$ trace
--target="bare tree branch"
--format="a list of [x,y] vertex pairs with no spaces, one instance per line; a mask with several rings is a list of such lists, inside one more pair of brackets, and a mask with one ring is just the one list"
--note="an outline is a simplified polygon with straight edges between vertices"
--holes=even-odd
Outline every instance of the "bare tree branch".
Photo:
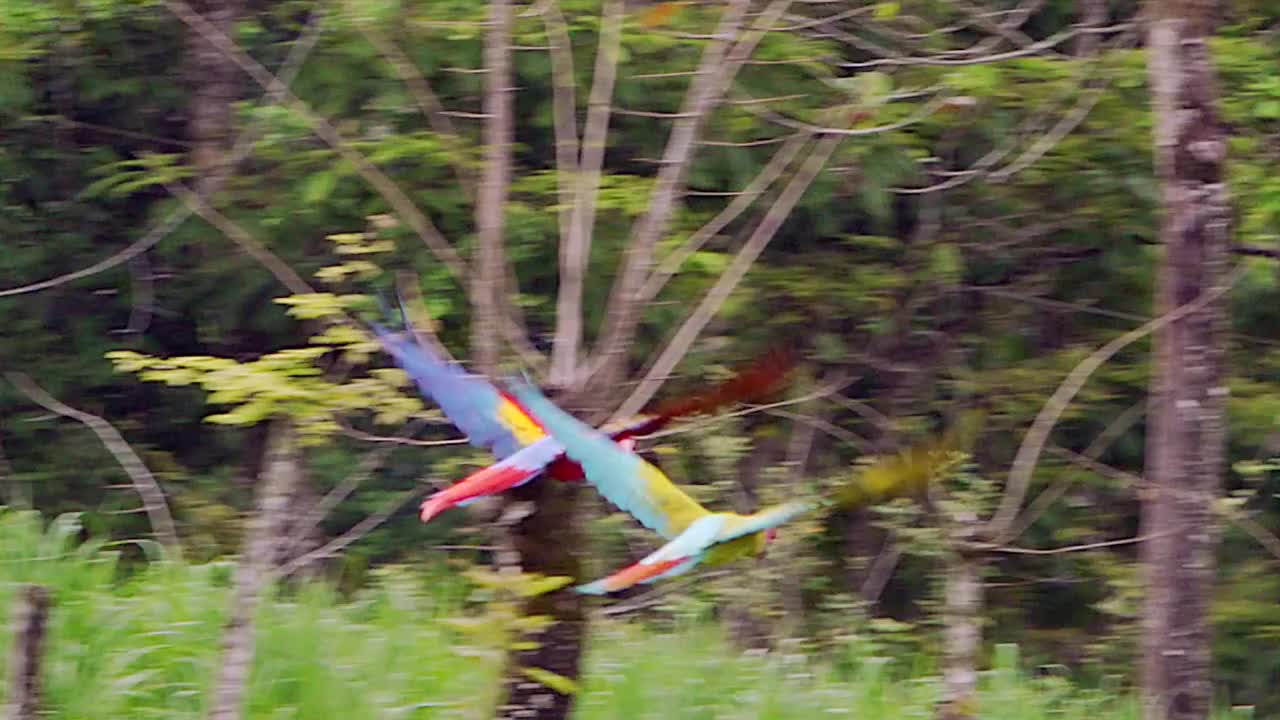
[[664,258],[660,264],[647,279],[639,294],[641,304],[653,299],[679,270],[683,264],[707,242],[732,222],[769,188],[791,162],[810,137],[807,133],[796,133],[791,135],[760,173],[714,218],[694,232],[682,246]]
[[699,422],[693,422],[643,436],[644,439],[656,439],[680,434],[708,427],[727,420],[763,412],[768,412],[773,409],[801,404],[835,394],[857,381],[860,377],[850,377],[839,373],[833,380],[812,392],[799,397],[761,405],[751,405],[739,410],[713,415]]
[[1142,543],[1160,537],[1167,536],[1169,532],[1127,538],[1046,549],[1024,548],[991,544],[978,544],[976,548],[992,552],[1011,554],[1034,555],[1054,555],[1093,550]]
[[363,537],[382,523],[411,500],[422,495],[423,488],[413,488],[395,496],[376,512],[366,517],[342,535],[321,547],[286,562],[275,571],[274,577],[279,578],[287,577],[319,560],[334,557],[345,548]]
[[693,342],[742,279],[843,139],[840,135],[830,135],[819,139],[808,157],[776,200],[742,248],[696,309],[685,321],[647,371],[644,378],[618,410],[615,418],[634,414],[648,402],[669,374],[689,350]]
[[[571,173],[563,177],[573,179],[573,191],[567,226],[561,228],[560,268],[556,318],[557,324],[553,347],[550,380],[555,385],[567,386],[575,382],[581,346],[583,317],[582,300],[585,277],[593,236],[597,200],[620,52],[625,6],[624,0],[608,0],[604,6],[600,35],[580,154],[580,162],[573,162],[569,170],[560,169],[560,173]],[[568,195],[568,184],[562,180],[561,195]],[[557,139],[557,159],[561,155],[559,139]],[[572,103],[572,95],[565,102]],[[553,4],[557,15],[560,10]],[[562,121],[556,120],[557,129]]]
[[489,28],[486,36],[484,54],[487,69],[483,106],[487,119],[483,128],[484,163],[475,214],[478,233],[476,254],[470,291],[474,315],[471,325],[472,357],[482,372],[492,375],[496,372],[499,356],[499,335],[502,318],[507,315],[501,310],[509,304],[506,291],[505,228],[506,204],[510,187],[514,117],[510,40],[513,26],[513,12],[510,0],[493,0],[489,5]]
[[1083,360],[1071,371],[1044,405],[1024,437],[1010,469],[1005,489],[999,507],[987,524],[985,532],[999,543],[1004,542],[1025,496],[1040,455],[1052,430],[1070,402],[1084,385],[1092,374],[1120,350],[1138,340],[1183,317],[1202,309],[1227,292],[1245,274],[1246,264],[1240,263],[1222,285],[1210,287],[1195,299],[1120,336],[1100,348]]
[[184,23],[203,36],[231,59],[256,82],[270,91],[279,88],[281,102],[299,115],[312,129],[315,134],[327,143],[355,169],[387,202],[459,281],[466,277],[464,261],[427,217],[413,203],[400,187],[341,136],[330,122],[317,114],[265,68],[241,49],[229,38],[197,13],[183,0],[164,0],[165,6]]
[[54,398],[23,373],[7,372],[6,377],[14,386],[35,403],[54,413],[80,422],[92,430],[130,478],[136,491],[142,500],[154,533],[161,544],[179,560],[182,555],[177,532],[163,492],[158,482],[130,445],[112,425],[100,417],[71,407]]
[[[299,519],[292,533],[293,537],[283,556],[287,557],[295,552],[301,542],[311,534],[337,505],[345,499],[378,470],[396,447],[395,442],[389,442],[367,453],[352,471]],[[402,439],[415,433],[427,423],[421,419],[416,419],[404,425],[393,440]]]
[[740,29],[750,6],[749,0],[728,0],[713,39],[706,48],[682,106],[681,113],[687,116],[676,121],[669,137],[648,209],[635,226],[625,252],[619,276],[612,289],[607,310],[608,322],[588,374],[606,384],[617,382],[625,365],[625,350],[638,325],[641,308],[638,293],[650,269],[654,248],[669,224],[684,187],[686,176],[698,135],[714,107],[719,103],[737,71],[750,56],[767,30],[787,9],[791,0],[773,0],[747,32]]
[[[1037,496],[1011,526],[1005,536],[1008,542],[1018,537],[1047,511],[1073,484],[1074,478],[1069,476],[1056,482]],[[1143,398],[1126,409],[1101,432],[1081,455],[1094,462],[1109,448],[1114,441],[1131,427],[1146,411],[1147,399]]]
[[291,266],[256,240],[243,228],[209,205],[202,197],[178,183],[170,183],[165,186],[171,193],[207,222],[233,241],[248,255],[262,265],[288,289],[297,294],[308,294],[316,292]]
[[[463,151],[465,143],[427,79],[408,56],[394,41],[371,22],[367,22],[358,17],[356,25],[364,36],[384,58],[408,89],[435,134],[451,143],[456,151]],[[458,156],[451,156],[451,165],[464,192],[471,201],[476,199],[476,185],[474,174]]]

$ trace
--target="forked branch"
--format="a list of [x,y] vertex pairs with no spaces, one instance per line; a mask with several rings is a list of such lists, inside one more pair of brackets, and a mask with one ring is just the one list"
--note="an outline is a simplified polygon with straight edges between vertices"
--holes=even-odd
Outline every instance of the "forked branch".
[[35,403],[56,414],[76,420],[90,428],[114,457],[129,477],[142,501],[157,540],[177,558],[181,558],[181,549],[176,528],[160,485],[141,459],[115,427],[100,417],[71,407],[57,400],[24,374],[17,372],[8,372],[5,377],[20,391]]

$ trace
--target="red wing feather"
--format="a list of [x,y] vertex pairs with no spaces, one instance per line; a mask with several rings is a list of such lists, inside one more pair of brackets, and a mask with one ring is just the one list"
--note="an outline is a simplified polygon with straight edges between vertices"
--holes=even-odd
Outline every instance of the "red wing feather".
[[702,393],[663,401],[647,412],[653,417],[616,435],[615,440],[619,436],[646,435],[663,427],[676,418],[707,413],[733,403],[746,403],[760,400],[776,392],[783,386],[788,375],[795,365],[795,353],[788,348],[776,347],[727,380]]

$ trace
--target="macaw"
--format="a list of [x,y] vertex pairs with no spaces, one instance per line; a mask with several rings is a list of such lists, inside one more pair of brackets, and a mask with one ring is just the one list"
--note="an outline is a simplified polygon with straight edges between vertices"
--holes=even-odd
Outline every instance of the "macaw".
[[[426,523],[444,510],[525,484],[544,472],[559,481],[582,481],[583,471],[579,464],[565,457],[562,445],[544,429],[540,421],[515,398],[481,376],[471,374],[410,337],[373,324],[373,330],[386,351],[413,378],[423,396],[437,403],[449,419],[467,436],[472,445],[492,451],[499,461],[430,496],[421,504],[420,519]],[[778,388],[794,362],[790,353],[774,351],[746,370],[707,392],[661,404],[645,416],[610,430],[610,438],[628,452],[637,436],[649,435],[679,417],[705,412],[734,401],[749,401],[770,394]]]
[[603,594],[685,573],[698,564],[717,565],[751,555],[759,555],[774,536],[777,526],[816,507],[816,503],[802,501],[790,502],[748,515],[729,512],[711,513],[674,484],[662,471],[639,456],[620,447],[612,438],[594,429],[555,406],[537,388],[528,382],[512,381],[512,394],[564,449],[565,455],[580,465],[586,480],[614,505],[634,516],[639,522],[670,541],[666,545],[635,564],[605,578],[575,587],[578,593]]
[[565,456],[579,463],[587,479],[606,499],[670,542],[640,561],[605,578],[574,588],[579,593],[604,594],[678,575],[699,564],[718,565],[763,552],[781,524],[823,505],[846,510],[919,492],[952,461],[953,451],[971,441],[982,415],[972,413],[938,439],[931,440],[877,460],[836,490],[832,499],[791,501],[749,515],[710,512],[672,483],[662,471],[552,404],[537,388],[526,382],[512,381],[512,394],[565,449]]

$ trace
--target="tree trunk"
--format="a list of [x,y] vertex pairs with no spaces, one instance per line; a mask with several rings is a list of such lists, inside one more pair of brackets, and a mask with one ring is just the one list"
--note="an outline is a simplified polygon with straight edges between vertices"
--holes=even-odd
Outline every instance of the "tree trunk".
[[982,642],[980,622],[983,607],[982,564],[981,556],[968,551],[965,547],[972,539],[972,530],[977,524],[977,516],[970,513],[968,518],[962,517],[957,518],[960,524],[954,534],[955,551],[950,560],[946,572],[944,592],[944,701],[938,713],[939,720],[968,720],[977,717],[977,665]]
[[[1226,393],[1222,344],[1227,309],[1224,295],[1168,325],[1156,335],[1142,524],[1144,569],[1148,588],[1144,613],[1142,683],[1146,718],[1199,719],[1208,717],[1211,703],[1209,606],[1213,587],[1218,529],[1213,507],[1220,490],[1225,448],[1224,414]],[[1148,42],[1149,75],[1154,103],[1156,169],[1161,183],[1163,260],[1158,277],[1157,310],[1162,314],[1221,288],[1224,282],[1230,217],[1223,171],[1227,134],[1216,113],[1217,81],[1206,40],[1211,28],[1213,3],[1184,0],[1154,3]]]
[[48,588],[36,585],[29,585],[20,592],[15,607],[13,625],[13,646],[9,661],[9,690],[4,716],[5,720],[36,720],[40,715],[40,700],[41,690],[40,671],[49,610],[51,602]]
[[[555,621],[531,639],[539,645],[532,649],[511,653],[504,676],[503,698],[495,716],[504,720],[552,720],[568,717],[574,698],[539,682],[525,669],[537,668],[577,682],[580,674],[580,663],[586,632],[586,616],[583,596],[566,588],[531,599],[523,608],[524,615],[546,615]],[[553,481],[545,478],[517,488],[510,493],[515,501],[531,503],[532,512],[516,522],[510,533],[510,539],[519,557],[520,569],[525,572],[581,578],[579,559],[571,549],[581,546],[575,513],[579,484]]]
[[275,420],[272,425],[258,486],[257,512],[249,525],[242,556],[236,568],[234,591],[229,620],[224,631],[222,657],[210,713],[211,720],[237,720],[241,717],[244,696],[249,682],[255,642],[254,616],[260,596],[269,578],[278,549],[284,545],[289,500],[300,478],[300,465],[292,426],[285,420]]
[[490,3],[489,28],[485,46],[486,87],[483,102],[485,120],[483,132],[485,155],[475,215],[478,234],[470,291],[473,309],[471,354],[481,371],[492,375],[496,369],[500,350],[499,326],[502,311],[506,306],[505,293],[506,265],[504,247],[505,207],[509,191],[514,115],[511,53],[513,9],[508,0],[495,0]]
[[[194,31],[188,33],[186,71],[191,88],[188,124],[188,135],[191,142],[191,161],[196,171],[195,190],[206,198],[221,185],[229,169],[227,161],[233,127],[234,113],[233,103],[239,95],[240,71],[231,59],[218,50],[216,45]],[[243,0],[192,0],[191,5],[216,28],[230,37],[234,37],[235,24],[242,11]]]

